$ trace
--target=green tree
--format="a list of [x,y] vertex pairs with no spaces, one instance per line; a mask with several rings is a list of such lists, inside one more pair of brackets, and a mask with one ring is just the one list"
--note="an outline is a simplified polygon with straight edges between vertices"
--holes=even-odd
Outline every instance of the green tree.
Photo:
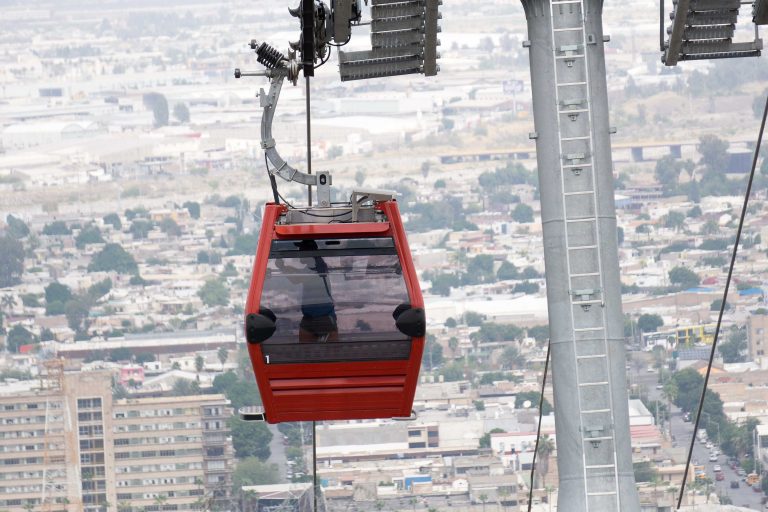
[[656,332],[658,328],[664,325],[664,322],[661,316],[656,314],[644,314],[639,317],[637,321],[637,325],[641,332]]
[[704,223],[701,229],[701,234],[706,235],[711,235],[719,233],[720,228],[717,222],[711,219]]
[[700,137],[697,148],[701,156],[700,163],[705,169],[705,177],[717,178],[721,180],[725,173],[730,158],[728,153],[729,143],[715,135],[709,134]]
[[29,227],[20,219],[16,217],[9,213],[6,218],[7,230],[7,235],[13,238],[19,239],[24,238],[30,234]]
[[537,459],[536,474],[541,476],[542,484],[536,487],[540,488],[546,486],[546,475],[548,474],[549,470],[550,457],[555,450],[555,446],[554,441],[550,438],[548,434],[545,434],[540,438],[537,453]]
[[678,183],[681,170],[678,160],[672,155],[665,155],[657,161],[654,172],[657,182],[664,186],[664,190],[672,190],[676,188]]
[[190,113],[188,107],[183,103],[175,103],[173,110],[173,115],[181,124],[185,124],[190,122]]
[[257,234],[246,234],[244,235],[240,235],[236,237],[232,249],[226,254],[231,255],[249,255],[251,256],[255,254],[258,238]]
[[674,229],[678,231],[683,228],[685,221],[685,216],[682,212],[672,211],[664,217],[664,226],[668,228]]
[[635,462],[633,465],[634,473],[635,477],[635,481],[639,483],[651,482],[654,477],[658,473],[657,470],[651,462],[645,461],[640,462]]
[[229,291],[222,280],[219,278],[209,278],[198,292],[198,295],[206,306],[225,306],[229,304]]
[[495,428],[481,436],[479,440],[479,448],[490,448],[491,444],[490,439],[492,434],[501,433],[506,433],[506,431],[500,428]]
[[24,268],[24,247],[20,241],[10,236],[6,236],[0,237],[0,288],[10,287],[20,283]]
[[8,350],[13,353],[17,353],[22,345],[32,344],[36,342],[36,340],[32,333],[20,325],[17,324],[10,329],[8,333],[6,342]]
[[43,235],[54,236],[71,235],[71,230],[64,221],[54,221],[49,224],[46,224],[43,228],[42,233]]
[[147,238],[150,231],[154,228],[154,224],[151,220],[140,218],[135,218],[131,223],[129,230],[135,240],[143,239]]
[[110,213],[103,217],[103,223],[106,225],[112,225],[115,230],[120,230],[122,227],[122,223],[120,218],[117,213]]
[[674,285],[678,286],[681,289],[687,289],[697,287],[700,283],[700,279],[696,273],[686,267],[678,266],[670,270],[668,274],[670,282]]
[[480,330],[470,335],[470,340],[476,340],[480,342],[494,342],[519,340],[525,332],[521,328],[511,324],[498,324],[489,322],[482,325]]
[[182,206],[187,209],[191,218],[195,219],[199,219],[201,211],[199,202],[186,201]]
[[519,272],[515,265],[505,259],[502,263],[497,272],[497,278],[500,280],[515,280],[519,278]]
[[515,207],[512,212],[512,217],[516,222],[521,223],[533,223],[533,209],[529,206],[522,203],[518,203]]
[[468,327],[478,327],[482,326],[485,320],[485,316],[477,312],[473,311],[466,311],[464,314],[464,321]]
[[138,266],[132,256],[119,244],[113,243],[108,243],[102,250],[95,254],[88,267],[88,272],[113,271],[122,274],[138,274]]
[[540,288],[538,284],[526,281],[524,282],[520,282],[516,284],[513,290],[514,293],[533,294],[538,293]]
[[21,295],[22,304],[26,307],[32,308],[36,308],[41,307],[39,300],[39,295],[30,293],[26,293]]
[[233,474],[233,489],[238,490],[246,486],[275,484],[280,481],[279,469],[277,464],[265,462],[255,457],[249,457],[238,462]]
[[262,460],[266,460],[270,457],[271,453],[269,446],[273,436],[266,424],[259,422],[248,422],[234,416],[229,419],[229,425],[231,429],[233,447],[237,458],[242,459],[249,457],[256,457]]
[[104,240],[98,227],[94,224],[89,224],[80,230],[75,239],[77,249],[84,249],[87,244],[91,244],[104,243]]
[[456,328],[458,324],[456,320],[452,317],[448,317],[444,323],[445,327],[450,328]]
[[427,370],[431,370],[440,366],[443,360],[443,347],[435,340],[433,336],[428,336],[427,339],[422,357],[422,366]]
[[205,365],[205,361],[203,357],[199,354],[197,355],[196,355],[194,363],[195,365],[196,372],[199,373],[203,370]]
[[45,289],[46,313],[47,315],[62,314],[64,305],[72,298],[72,293],[69,287],[58,282],[54,282],[46,286]]
[[505,348],[502,353],[499,360],[500,365],[505,369],[519,369],[525,366],[526,362],[525,358],[515,346],[512,345]]
[[[525,403],[529,402],[531,407],[538,409],[541,398],[541,393],[534,391],[530,391],[526,392],[520,392],[515,395],[515,409],[521,409],[525,408]],[[553,412],[553,407],[545,397],[542,403],[542,414],[546,416]]]
[[87,327],[87,321],[90,310],[90,303],[84,297],[74,297],[66,303],[64,313],[67,319],[69,327],[77,333],[84,332]]
[[190,396],[196,394],[192,389],[192,382],[189,380],[183,378],[179,378],[174,381],[170,394],[173,396],[181,397],[182,396]]
[[162,94],[153,92],[143,95],[143,104],[148,108],[152,110],[154,118],[154,126],[157,127],[168,126],[169,116],[169,109],[166,97]]
[[181,236],[182,232],[180,226],[171,217],[167,217],[162,219],[159,223],[159,227],[162,232],[170,236],[175,237]]
[[718,345],[718,350],[724,362],[728,364],[742,362],[744,358],[743,353],[747,347],[746,341],[742,342],[728,341],[730,342],[724,342]]
[[220,346],[217,352],[217,357],[221,364],[223,369],[224,364],[227,362],[228,356],[228,351],[225,346]]
[[494,266],[494,261],[492,256],[483,254],[470,259],[467,266],[467,278],[468,284],[491,283],[495,281]]
[[107,278],[94,284],[89,287],[87,293],[87,297],[90,301],[95,302],[106,295],[111,291],[112,287],[112,283],[111,279]]
[[537,343],[541,343],[546,342],[549,338],[549,325],[540,325],[532,327],[527,329],[527,335],[535,339]]

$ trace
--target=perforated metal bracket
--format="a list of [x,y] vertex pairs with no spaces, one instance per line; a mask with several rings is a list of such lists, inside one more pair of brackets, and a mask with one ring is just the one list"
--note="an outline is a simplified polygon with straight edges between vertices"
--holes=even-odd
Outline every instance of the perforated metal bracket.
[[410,416],[404,417],[393,417],[392,419],[395,421],[412,421],[418,418],[418,416],[415,410],[412,410]]
[[395,192],[388,190],[365,189],[363,190],[354,190],[351,195],[350,200],[352,208],[352,222],[357,222],[359,209],[362,205],[363,202],[369,200],[375,202],[379,202],[391,200],[395,196]]
[[263,407],[257,406],[249,406],[238,409],[238,415],[242,421],[259,421],[263,422],[267,421],[265,413]]

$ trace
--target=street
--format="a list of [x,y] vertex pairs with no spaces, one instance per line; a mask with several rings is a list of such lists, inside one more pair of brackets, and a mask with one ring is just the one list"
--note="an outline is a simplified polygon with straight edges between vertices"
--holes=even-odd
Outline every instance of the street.
[[[728,464],[726,455],[720,454],[717,462],[709,462],[709,450],[697,440],[694,445],[691,466],[688,473],[693,473],[693,461],[700,465],[705,466],[707,476],[712,480],[716,495],[730,497],[734,505],[745,507],[755,510],[763,510],[761,500],[763,496],[763,492],[754,492]],[[684,464],[693,434],[693,422],[683,422],[683,412],[671,403],[671,431],[673,438],[673,452],[675,460]],[[647,366],[633,365],[630,371],[630,382],[640,387],[642,393],[648,396],[650,403],[658,399],[661,403],[668,404],[666,398],[661,390],[657,388],[659,377],[658,372],[647,372]],[[716,465],[720,465],[725,476],[724,480],[717,482],[713,468]],[[739,487],[735,489],[730,489],[731,481],[739,481]],[[706,425],[706,417],[702,416],[700,423],[700,429]],[[690,491],[690,483],[685,487]]]

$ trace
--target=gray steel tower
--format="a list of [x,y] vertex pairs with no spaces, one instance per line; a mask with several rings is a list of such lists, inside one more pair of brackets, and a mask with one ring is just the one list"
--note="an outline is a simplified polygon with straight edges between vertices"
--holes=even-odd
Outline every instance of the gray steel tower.
[[625,369],[625,356],[612,165],[602,22],[602,0],[522,0],[528,23],[530,56],[538,167],[541,197],[556,424],[559,483],[559,510],[573,512],[640,511],[632,464]]

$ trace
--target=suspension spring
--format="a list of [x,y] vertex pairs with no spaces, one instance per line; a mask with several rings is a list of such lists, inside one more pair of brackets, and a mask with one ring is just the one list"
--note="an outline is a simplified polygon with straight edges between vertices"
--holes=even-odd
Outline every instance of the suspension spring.
[[257,61],[269,69],[274,69],[280,65],[282,61],[287,60],[285,56],[277,49],[266,43],[261,43],[256,51],[257,57]]

